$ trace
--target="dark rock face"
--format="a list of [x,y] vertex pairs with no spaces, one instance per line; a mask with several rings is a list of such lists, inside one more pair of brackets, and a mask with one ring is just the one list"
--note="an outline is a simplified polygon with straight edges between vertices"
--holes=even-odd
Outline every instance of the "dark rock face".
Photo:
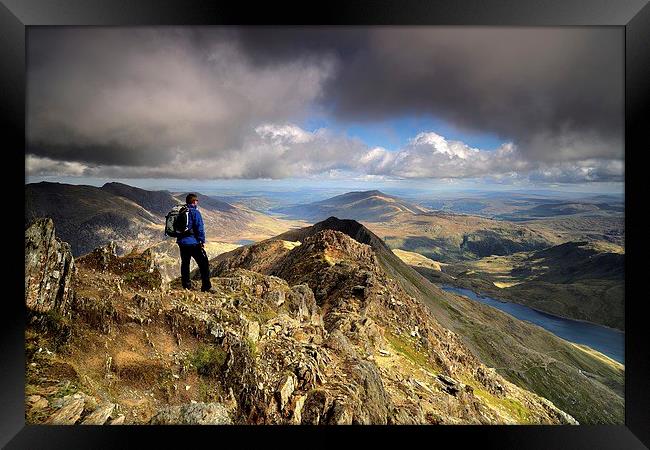
[[71,283],[75,270],[75,263],[68,244],[59,240],[55,235],[54,225],[51,219],[36,219],[25,232],[25,301],[28,309],[40,313],[54,311],[65,314],[69,307],[73,294]]

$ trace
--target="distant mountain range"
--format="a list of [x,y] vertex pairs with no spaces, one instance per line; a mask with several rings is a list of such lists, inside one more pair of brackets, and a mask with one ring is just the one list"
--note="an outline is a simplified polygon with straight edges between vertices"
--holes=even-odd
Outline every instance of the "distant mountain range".
[[418,202],[425,207],[437,210],[459,213],[472,214],[512,221],[526,221],[535,219],[574,216],[600,216],[605,217],[618,216],[624,214],[624,201],[619,196],[609,195],[593,196],[582,198],[575,197],[570,199],[517,193],[485,193],[467,196],[461,195],[449,198],[432,198],[422,199]]
[[[124,252],[136,245],[143,248],[166,239],[163,231],[165,214],[175,205],[184,202],[185,193],[173,193],[166,191],[150,191],[120,183],[107,183],[101,187],[44,182],[25,185],[26,225],[36,217],[52,217],[60,237],[71,245],[73,256],[83,255],[111,240],[116,242],[119,252]],[[229,242],[243,238],[261,238],[271,236],[289,228],[291,224],[239,206],[234,206],[228,203],[199,193],[199,205],[209,238]]]
[[273,211],[285,214],[290,217],[312,221],[324,220],[328,217],[333,216],[344,219],[351,219],[361,221],[377,222],[389,220],[400,213],[416,214],[428,212],[426,209],[397,197],[386,194],[378,190],[356,191],[347,193],[316,202],[286,207],[274,208]]

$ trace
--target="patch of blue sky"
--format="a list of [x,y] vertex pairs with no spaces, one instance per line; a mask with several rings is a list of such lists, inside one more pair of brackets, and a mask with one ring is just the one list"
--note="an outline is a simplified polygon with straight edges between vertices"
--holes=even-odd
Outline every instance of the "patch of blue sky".
[[343,133],[350,137],[359,139],[370,147],[382,147],[390,151],[396,151],[406,146],[409,140],[423,132],[434,132],[449,140],[461,141],[470,146],[483,150],[494,150],[507,141],[499,138],[496,134],[476,132],[461,129],[448,122],[428,116],[408,116],[366,123],[356,122],[341,122],[322,116],[312,116],[299,124],[303,128],[312,132],[320,128],[325,128],[337,133]]

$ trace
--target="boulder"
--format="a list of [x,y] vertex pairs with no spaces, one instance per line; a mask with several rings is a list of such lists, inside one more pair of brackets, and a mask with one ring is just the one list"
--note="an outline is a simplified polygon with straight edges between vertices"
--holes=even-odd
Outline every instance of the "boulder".
[[125,421],[125,415],[121,414],[115,418],[109,421],[108,424],[111,425],[123,425]]
[[388,415],[391,405],[389,397],[385,391],[379,371],[374,363],[367,361],[359,360],[353,367],[352,373],[361,390],[360,395],[360,408],[355,412],[353,422],[363,424],[387,424],[388,419]]
[[92,412],[84,418],[81,425],[102,425],[106,423],[113,411],[116,406],[112,403],[107,403],[98,407]]
[[80,418],[84,408],[85,400],[85,395],[79,394],[70,395],[63,398],[62,406],[46,421],[47,424],[56,425],[71,425],[76,423]]
[[42,409],[48,406],[49,404],[48,400],[45,398],[39,395],[31,395],[27,397],[27,399],[26,404],[29,409],[32,409],[37,410]]
[[331,400],[327,392],[321,389],[314,389],[307,394],[301,413],[301,424],[307,424],[318,425],[321,421],[331,401]]
[[317,306],[313,291],[305,284],[300,284],[292,287],[288,297],[288,305],[290,312],[296,316],[301,322],[309,322],[315,325],[322,325],[322,318],[319,312],[319,307]]

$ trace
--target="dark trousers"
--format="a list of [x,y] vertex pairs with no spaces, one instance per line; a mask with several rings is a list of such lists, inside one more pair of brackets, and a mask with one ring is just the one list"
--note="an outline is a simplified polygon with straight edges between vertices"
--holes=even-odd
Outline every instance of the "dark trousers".
[[195,245],[179,245],[181,260],[181,274],[182,284],[184,288],[191,288],[190,275],[190,259],[193,257],[199,268],[202,282],[201,290],[207,290],[211,288],[209,268],[209,261],[206,252],[199,244]]

